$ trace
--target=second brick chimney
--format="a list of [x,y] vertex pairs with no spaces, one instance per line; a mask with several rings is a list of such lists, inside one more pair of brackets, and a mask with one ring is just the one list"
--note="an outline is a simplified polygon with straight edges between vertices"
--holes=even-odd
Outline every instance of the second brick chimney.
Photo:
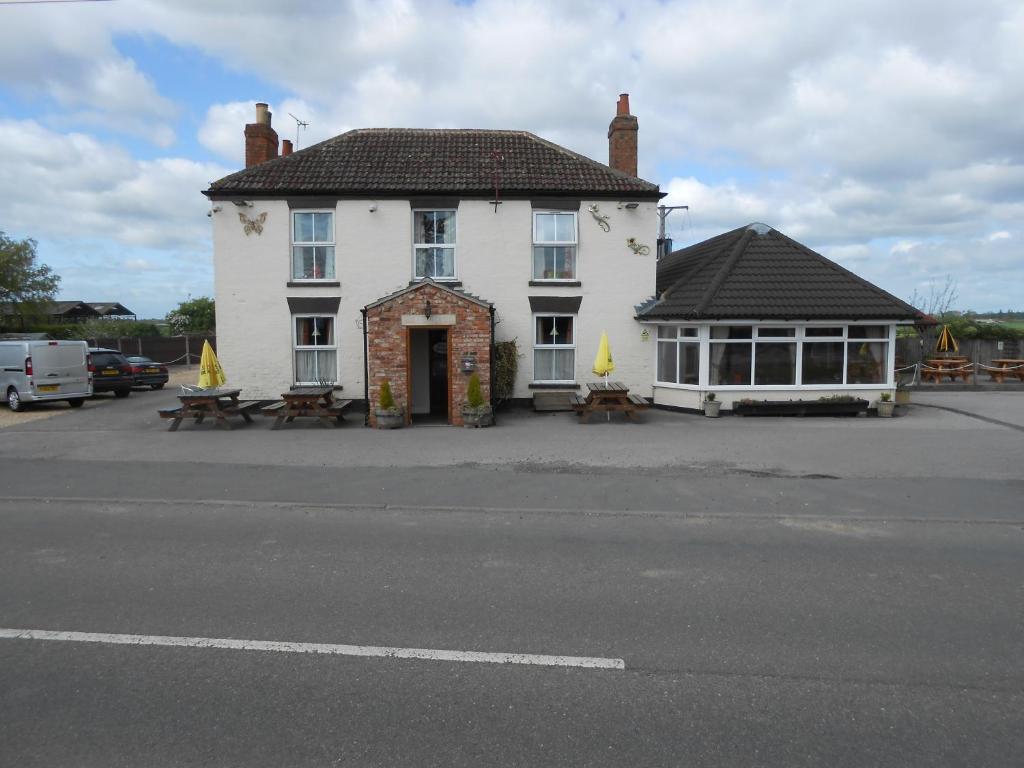
[[621,94],[618,101],[616,115],[610,123],[608,132],[609,146],[609,166],[632,176],[637,176],[638,155],[637,150],[638,122],[636,117],[629,113],[629,94]]
[[245,125],[245,156],[246,168],[263,163],[278,156],[278,135],[271,126],[271,114],[266,103],[256,103],[256,123]]

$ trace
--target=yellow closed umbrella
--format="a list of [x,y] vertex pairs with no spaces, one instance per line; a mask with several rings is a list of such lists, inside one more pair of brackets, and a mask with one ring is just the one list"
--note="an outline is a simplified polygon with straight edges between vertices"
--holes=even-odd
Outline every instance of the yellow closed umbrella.
[[615,366],[610,349],[608,338],[606,332],[602,331],[599,344],[598,352],[593,365],[593,372],[600,376],[604,376],[607,384],[607,380],[609,373],[615,370]]
[[209,341],[205,340],[200,361],[200,374],[198,384],[200,388],[205,389],[214,388],[226,383],[227,380],[223,370]]
[[957,342],[950,331],[948,325],[944,325],[937,342],[936,351],[941,352],[948,352],[952,346],[953,352],[958,352],[959,350]]

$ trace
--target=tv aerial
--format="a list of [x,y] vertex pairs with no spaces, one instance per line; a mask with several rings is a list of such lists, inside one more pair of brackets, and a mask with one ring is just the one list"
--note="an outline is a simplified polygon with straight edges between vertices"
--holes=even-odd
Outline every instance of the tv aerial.
[[302,120],[291,113],[287,113],[291,118],[296,121],[296,138],[294,147],[295,151],[299,149],[299,137],[300,129],[304,130],[308,128],[309,124],[308,122]]

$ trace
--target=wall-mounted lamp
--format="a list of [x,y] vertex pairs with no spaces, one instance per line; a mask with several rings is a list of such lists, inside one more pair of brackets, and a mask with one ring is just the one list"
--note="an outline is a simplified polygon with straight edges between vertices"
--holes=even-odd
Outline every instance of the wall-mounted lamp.
[[222,210],[221,206],[214,206],[206,213],[207,217],[211,217],[212,218],[213,213],[219,212]]
[[628,209],[633,210],[639,207],[639,202],[633,201],[627,202],[619,202],[618,209],[622,209],[624,208]]
[[376,211],[378,206],[376,202],[372,202],[374,203],[371,203],[368,210],[372,213]]
[[424,315],[428,320],[431,316],[432,312],[432,308],[431,303],[429,299],[427,299],[425,304]]
[[253,207],[253,203],[251,201],[241,200],[233,200],[232,202],[238,207]]

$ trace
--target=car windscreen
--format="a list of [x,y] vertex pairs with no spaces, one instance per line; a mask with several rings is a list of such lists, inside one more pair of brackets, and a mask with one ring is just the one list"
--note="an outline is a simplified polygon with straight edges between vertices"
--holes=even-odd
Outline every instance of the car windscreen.
[[97,352],[92,354],[92,359],[95,367],[105,367],[109,366],[118,367],[125,364],[125,359],[119,354],[111,353]]

